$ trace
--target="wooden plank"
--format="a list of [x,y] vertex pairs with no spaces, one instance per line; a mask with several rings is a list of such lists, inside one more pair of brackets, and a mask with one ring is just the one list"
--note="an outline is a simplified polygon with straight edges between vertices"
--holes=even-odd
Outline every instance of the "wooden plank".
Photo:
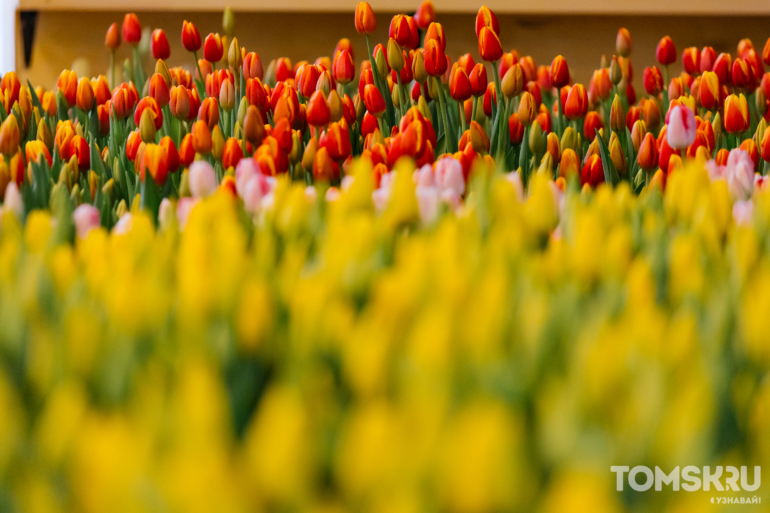
[[[770,15],[770,0],[743,0],[739,2],[727,2],[723,0],[646,0],[642,2],[619,2],[615,0],[555,0],[536,2],[529,0],[486,0],[486,5],[498,13],[547,14],[615,14],[632,15],[636,14],[657,15],[669,14],[680,15]],[[352,0],[284,0],[280,2],[261,0],[168,0],[161,2],[154,0],[112,0],[108,2],[101,0],[20,0],[19,8],[24,10],[133,11],[219,11],[228,5],[236,11],[266,12],[289,11],[330,12],[353,12],[356,2]],[[418,0],[370,0],[375,11],[390,12],[412,12],[418,4]],[[464,13],[477,11],[479,4],[462,0],[444,0],[435,2],[438,11]]]

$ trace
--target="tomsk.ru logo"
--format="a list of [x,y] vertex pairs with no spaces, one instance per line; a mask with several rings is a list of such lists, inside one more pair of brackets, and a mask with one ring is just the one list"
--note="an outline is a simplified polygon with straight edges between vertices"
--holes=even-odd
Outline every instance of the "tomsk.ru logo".
[[654,471],[645,466],[636,466],[632,468],[628,466],[611,466],[611,472],[616,474],[617,491],[623,491],[626,473],[628,476],[628,484],[633,490],[641,492],[648,491],[654,486],[655,491],[662,491],[664,486],[669,487],[675,491],[683,490],[691,492],[700,490],[711,491],[713,486],[715,491],[744,491],[753,492],[760,488],[761,480],[761,466],[754,466],[753,482],[749,485],[749,474],[748,467],[742,466],[739,471],[737,467],[729,466],[725,467],[719,466],[715,467],[713,473],[710,466],[705,466],[701,468],[694,466],[685,466],[681,471],[679,466],[675,467],[670,473],[666,474],[657,465]]

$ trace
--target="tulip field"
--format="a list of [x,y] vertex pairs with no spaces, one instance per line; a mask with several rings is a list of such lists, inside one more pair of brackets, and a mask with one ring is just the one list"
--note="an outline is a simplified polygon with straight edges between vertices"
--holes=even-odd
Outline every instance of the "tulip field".
[[[169,37],[181,27],[157,27],[144,45],[139,17],[129,14],[106,30],[105,51],[113,58],[107,75],[83,77],[64,69],[55,85],[23,83],[13,71],[1,76],[0,93],[0,512],[377,512],[494,513],[770,511],[770,433],[770,102],[770,38],[763,49],[737,34],[732,54],[694,46],[679,51],[667,35],[657,44],[657,64],[634,75],[632,35],[621,27],[614,55],[603,59],[588,83],[576,83],[563,56],[542,64],[502,45],[496,15],[483,5],[474,22],[479,46],[460,56],[447,56],[445,32],[430,0],[411,14],[380,20],[366,1],[357,4],[349,35],[366,43],[367,55],[356,55],[346,37],[326,54],[261,62],[258,49],[239,46],[234,13],[226,9],[222,31],[202,38],[193,21],[180,28],[189,65],[169,69]],[[372,39],[378,23],[390,22],[387,42]],[[117,62],[119,45],[128,45],[133,58]],[[154,70],[142,67],[144,51],[153,53]],[[684,72],[675,76],[671,68],[681,56]]]

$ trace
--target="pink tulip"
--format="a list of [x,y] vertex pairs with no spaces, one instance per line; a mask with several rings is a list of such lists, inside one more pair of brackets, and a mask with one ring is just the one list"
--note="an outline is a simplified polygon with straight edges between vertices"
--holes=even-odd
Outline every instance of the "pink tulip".
[[100,225],[100,216],[99,211],[96,207],[84,203],[77,207],[73,213],[73,218],[78,238],[84,239],[90,231],[99,227]]
[[678,105],[673,108],[669,114],[667,133],[667,140],[670,147],[674,149],[684,150],[694,142],[696,135],[697,128],[694,113],[689,107],[682,105]]
[[193,198],[204,198],[214,193],[217,188],[217,182],[215,172],[212,166],[207,161],[194,161],[189,169],[189,187]]

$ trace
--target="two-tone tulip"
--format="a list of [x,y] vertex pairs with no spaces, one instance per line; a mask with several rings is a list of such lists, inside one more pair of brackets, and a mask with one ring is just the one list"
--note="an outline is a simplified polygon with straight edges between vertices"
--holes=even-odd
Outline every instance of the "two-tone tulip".
[[653,97],[657,97],[663,89],[664,86],[661,71],[655,66],[644,68],[643,77],[643,81],[646,92]]
[[453,71],[450,81],[450,94],[455,101],[462,102],[471,98],[473,92],[472,90],[470,81],[464,69],[460,66],[456,66]]
[[479,10],[476,17],[475,30],[477,38],[480,38],[481,31],[485,27],[490,29],[499,36],[500,30],[499,22],[495,14],[486,6],[482,6]]
[[640,167],[645,171],[650,172],[656,169],[658,165],[658,151],[656,141],[652,134],[647,133],[642,141],[638,151],[637,160]]
[[258,54],[254,52],[248,52],[243,59],[243,63],[242,68],[243,76],[245,80],[256,78],[262,80],[264,76],[263,66],[260,58]]
[[119,29],[117,23],[112,23],[108,29],[105,36],[105,45],[113,51],[115,51],[120,45],[121,41],[121,37]]
[[501,84],[502,91],[506,98],[513,98],[519,95],[524,90],[524,78],[520,65],[516,64],[509,68],[503,77]]
[[143,157],[139,167],[140,180],[145,183],[147,174],[150,174],[154,182],[161,186],[165,184],[169,172],[167,158],[167,151],[159,145],[153,144],[148,144],[145,148]]
[[356,7],[355,14],[355,25],[356,31],[360,34],[367,35],[375,31],[377,25],[375,16],[369,2],[359,2]]
[[380,118],[386,109],[386,105],[381,93],[375,85],[369,84],[365,86],[364,95],[364,101],[367,111],[376,117]]
[[425,72],[432,77],[439,77],[445,73],[448,67],[446,55],[436,40],[432,39],[427,42],[423,52]]
[[201,39],[200,34],[196,26],[191,22],[185,20],[183,23],[183,27],[181,37],[183,45],[187,51],[194,53],[201,49]]
[[62,95],[66,102],[68,107],[72,107],[76,105],[76,99],[78,83],[77,75],[74,71],[64,70],[60,75],[57,82],[57,89]]
[[482,63],[477,63],[474,67],[469,77],[473,96],[478,98],[486,92],[488,83],[487,73],[485,65]]
[[205,39],[203,45],[203,55],[205,60],[213,64],[221,61],[224,54],[224,49],[222,39],[218,33],[210,33]]
[[626,128],[626,114],[622,103],[619,96],[617,93],[611,105],[610,122],[610,128],[613,132],[618,133],[624,132]]
[[691,145],[695,140],[697,129],[694,112],[688,107],[683,105],[677,105],[669,112],[666,135],[668,143],[671,148],[680,150],[685,149]]
[[187,119],[191,110],[191,98],[189,90],[183,86],[174,86],[171,90],[169,96],[169,108],[172,114],[178,119],[182,121]]
[[537,113],[533,96],[528,92],[523,92],[519,100],[518,119],[523,126],[528,127],[532,124],[536,117]]
[[198,112],[198,120],[205,122],[209,128],[209,130],[213,130],[215,126],[217,126],[219,122],[219,107],[215,98],[210,97],[203,100]]
[[629,57],[632,47],[632,42],[631,38],[630,33],[626,28],[620,28],[616,37],[616,50],[617,54],[623,57]]
[[478,41],[479,54],[484,61],[491,62],[496,62],[502,57],[503,52],[500,40],[497,34],[492,29],[487,26],[483,26],[479,32]]
[[0,127],[0,154],[1,154],[8,158],[14,155],[18,151],[21,138],[20,131],[16,117],[13,115],[9,115]]
[[597,111],[591,111],[586,114],[583,126],[583,133],[587,141],[593,141],[600,129],[604,129],[604,123],[601,116]]
[[76,91],[76,101],[75,103],[80,110],[87,113],[91,111],[95,103],[94,92],[89,79],[82,77],[78,83]]
[[333,65],[333,71],[334,79],[343,85],[347,85],[348,83],[352,82],[355,77],[355,66],[351,52],[347,50],[342,50],[335,58]]
[[724,127],[727,132],[731,134],[739,134],[744,132],[749,129],[750,121],[747,100],[743,94],[738,95],[732,94],[725,99],[724,106]]
[[560,89],[569,84],[570,78],[568,66],[566,60],[563,56],[559,55],[552,61],[550,69],[550,82],[553,87]]

